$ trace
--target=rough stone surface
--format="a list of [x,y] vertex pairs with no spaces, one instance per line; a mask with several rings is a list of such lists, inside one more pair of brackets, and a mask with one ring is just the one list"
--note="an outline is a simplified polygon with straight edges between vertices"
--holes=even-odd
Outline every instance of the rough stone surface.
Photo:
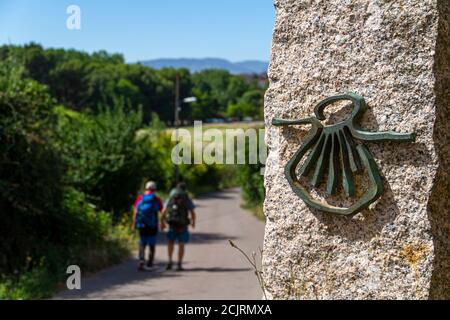
[[[270,84],[265,103],[266,137],[269,148],[265,179],[266,190],[265,213],[267,217],[263,262],[266,288],[270,297],[276,299],[294,298],[307,299],[450,299],[449,262],[449,148],[447,143],[449,135],[449,4],[447,0],[275,0],[276,17],[269,74]],[[312,115],[315,104],[334,93],[353,91],[365,97],[369,107],[361,126],[372,131],[417,132],[416,143],[366,143],[373,154],[383,178],[385,190],[381,198],[368,209],[350,218],[336,216],[311,210],[293,192],[284,175],[284,166],[303,141],[308,128],[299,126],[282,128],[271,126],[271,118],[300,119]]]

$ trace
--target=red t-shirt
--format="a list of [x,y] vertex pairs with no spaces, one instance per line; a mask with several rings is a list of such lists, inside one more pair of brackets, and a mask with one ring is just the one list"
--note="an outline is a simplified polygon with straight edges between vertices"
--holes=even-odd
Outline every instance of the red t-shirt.
[[[134,203],[134,206],[136,209],[142,199],[142,194],[140,194],[136,199]],[[161,200],[158,196],[155,195],[155,199],[156,199],[161,211],[163,210],[163,204]],[[145,191],[144,194],[152,194],[152,192],[150,191]]]

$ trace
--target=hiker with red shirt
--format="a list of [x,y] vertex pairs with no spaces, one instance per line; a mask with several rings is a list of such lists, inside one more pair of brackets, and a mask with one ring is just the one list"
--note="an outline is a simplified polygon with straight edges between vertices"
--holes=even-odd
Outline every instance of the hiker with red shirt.
[[[158,215],[163,209],[163,204],[160,198],[155,195],[156,187],[156,183],[152,181],[146,183],[145,189],[144,193],[138,196],[134,203],[132,224],[132,228],[135,228],[139,230],[140,237],[139,248],[139,270],[150,269],[152,268],[155,254],[155,247],[156,247],[159,219]],[[149,248],[149,257],[146,266],[145,263],[145,250],[148,244]]]

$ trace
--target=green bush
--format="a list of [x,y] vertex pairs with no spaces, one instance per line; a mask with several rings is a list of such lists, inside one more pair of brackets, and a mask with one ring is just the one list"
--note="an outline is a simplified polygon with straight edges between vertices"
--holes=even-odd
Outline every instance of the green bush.
[[62,174],[60,169],[61,165],[56,151],[48,142],[52,138],[52,130],[55,120],[51,115],[53,103],[45,88],[34,81],[23,79],[22,70],[10,62],[0,64],[0,212],[1,216],[0,231],[2,238],[0,242],[0,272],[13,272],[17,270],[17,266],[24,265],[27,257],[33,254],[41,243],[38,239],[46,241],[59,241],[62,235],[61,213],[62,193],[60,183]]
[[[64,162],[67,172],[66,183],[82,191],[89,196],[89,200],[98,205],[101,210],[112,212],[117,219],[123,211],[127,211],[137,190],[141,184],[145,174],[144,164],[148,166],[157,162],[152,153],[151,146],[143,139],[136,139],[136,131],[142,127],[142,116],[140,112],[131,111],[125,112],[122,104],[118,104],[110,109],[104,109],[96,115],[78,114],[63,108],[57,109],[60,119],[57,134],[58,138],[57,147]],[[143,144],[149,149],[143,151]]]
[[199,195],[210,191],[214,191],[219,189],[220,183],[222,179],[222,171],[219,165],[211,164],[213,165],[201,164],[194,164],[190,165],[180,165],[180,179],[188,185],[189,191],[195,195]]
[[56,275],[48,271],[48,269],[41,267],[36,267],[28,272],[20,274],[20,275],[13,279],[9,278],[0,282],[0,299],[12,299],[16,300],[21,299],[40,299],[49,297],[54,292],[55,284],[58,280]]
[[[10,60],[0,63],[0,220],[0,298],[40,298],[49,296],[55,288],[56,283],[66,277],[65,268],[71,264],[78,264],[88,271],[116,262],[128,254],[130,234],[126,234],[119,225],[113,225],[110,215],[91,204],[87,195],[68,182],[73,178],[66,171],[68,160],[60,151],[63,142],[59,140],[55,112],[55,104],[45,87],[25,77],[22,69]],[[88,259],[94,255],[95,259]]]
[[[257,217],[264,220],[264,215],[262,211],[262,207],[265,197],[264,180],[264,176],[262,173],[263,165],[259,163],[255,164],[238,165],[237,174],[237,182],[241,189],[242,198],[243,198],[245,207],[253,210]],[[246,156],[248,160],[249,154],[249,149],[247,144],[246,150],[247,154]]]
[[258,164],[256,165],[242,165],[238,166],[238,175],[237,179],[242,191],[242,195],[244,200],[248,206],[255,206],[261,204],[264,200],[265,196],[264,181],[264,177],[261,173],[262,166]]

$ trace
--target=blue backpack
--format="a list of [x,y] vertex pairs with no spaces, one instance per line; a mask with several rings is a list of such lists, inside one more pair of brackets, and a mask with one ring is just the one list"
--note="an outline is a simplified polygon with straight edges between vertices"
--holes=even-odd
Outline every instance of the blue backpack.
[[158,220],[157,215],[160,209],[158,202],[154,194],[143,194],[140,202],[139,203],[137,208],[136,225],[137,228],[143,228],[146,226],[153,228],[157,227]]

